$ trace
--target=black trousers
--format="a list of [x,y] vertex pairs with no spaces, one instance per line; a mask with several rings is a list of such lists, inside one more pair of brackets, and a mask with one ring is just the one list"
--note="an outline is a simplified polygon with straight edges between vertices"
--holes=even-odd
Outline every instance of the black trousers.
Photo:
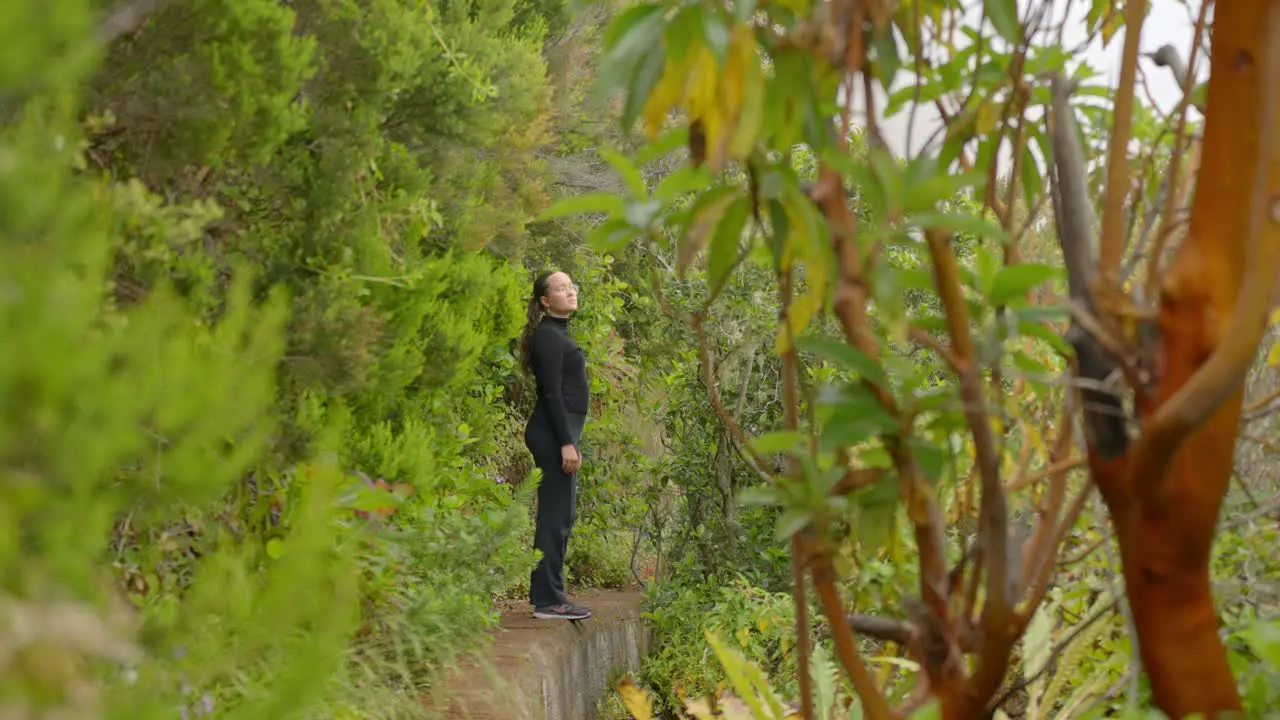
[[[577,473],[569,474],[563,471],[560,445],[542,411],[539,407],[534,412],[525,429],[525,442],[542,474],[538,492],[534,546],[543,554],[538,565],[531,573],[530,602],[535,607],[544,607],[569,602],[564,585],[564,565],[568,542],[576,517]],[[577,447],[587,418],[585,414],[568,413],[569,430]]]

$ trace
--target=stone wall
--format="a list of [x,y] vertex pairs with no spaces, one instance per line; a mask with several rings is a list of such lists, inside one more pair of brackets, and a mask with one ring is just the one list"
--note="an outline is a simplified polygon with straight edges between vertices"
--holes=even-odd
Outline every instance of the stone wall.
[[526,606],[504,613],[492,644],[483,655],[460,665],[451,678],[428,702],[429,707],[445,708],[443,714],[435,710],[431,716],[452,720],[595,720],[596,703],[612,691],[613,682],[624,673],[638,671],[648,647],[649,633],[640,617],[641,599],[640,593],[596,592],[577,596],[574,601],[592,609],[595,616],[585,621],[537,620]]

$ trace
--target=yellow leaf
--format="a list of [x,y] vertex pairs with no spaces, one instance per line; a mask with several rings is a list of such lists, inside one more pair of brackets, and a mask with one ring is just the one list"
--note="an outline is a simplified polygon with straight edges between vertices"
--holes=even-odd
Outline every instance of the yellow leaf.
[[975,131],[979,134],[985,134],[989,133],[995,129],[999,116],[999,108],[996,104],[989,101],[982,101],[978,107],[975,123]]
[[1268,325],[1270,326],[1280,324],[1280,308],[1276,308],[1278,309],[1273,310],[1269,318]]
[[756,51],[755,33],[744,23],[740,28],[745,28],[745,33],[740,33],[742,37],[735,37],[736,46],[731,46],[731,64],[737,62],[742,64],[741,91],[741,101],[733,113],[736,117],[736,124],[729,143],[729,153],[734,158],[740,159],[748,156],[756,141],[763,122],[765,97],[765,80]]
[[730,45],[727,51],[725,65],[719,74],[716,89],[717,99],[723,116],[731,119],[736,117],[743,98],[743,88],[748,62],[754,54],[754,35],[749,25],[738,24],[731,31]]
[[787,316],[787,323],[779,327],[776,343],[776,349],[779,354],[787,352],[791,348],[792,340],[800,335],[808,325],[819,309],[824,297],[817,292],[818,288],[811,288],[789,305]]
[[685,711],[697,720],[716,720],[716,716],[712,712],[709,701],[700,697],[699,699],[685,700]]
[[725,693],[720,699],[720,705],[723,715],[724,720],[755,720],[751,710],[742,700],[730,693]]
[[685,89],[688,110],[691,121],[701,120],[708,150],[707,163],[714,172],[723,166],[726,143],[726,121],[719,102],[719,85],[717,81],[720,71],[716,58],[707,45],[701,44],[691,51],[689,69]]
[[1267,356],[1267,364],[1271,367],[1275,367],[1280,364],[1280,343],[1278,343],[1272,347]]
[[663,127],[668,112],[672,106],[682,102],[686,83],[686,67],[684,63],[677,63],[668,58],[663,76],[646,101],[642,111],[647,136],[651,141],[657,138]]
[[749,628],[742,626],[735,632],[735,636],[739,643],[744,649],[748,647],[749,641]]
[[620,694],[627,711],[637,720],[652,720],[652,708],[650,699],[647,693],[636,685],[629,677],[625,677],[617,684],[617,690]]
[[1115,9],[1104,23],[1101,29],[1101,35],[1104,49],[1107,46],[1118,30],[1122,27],[1124,19],[1124,13]]

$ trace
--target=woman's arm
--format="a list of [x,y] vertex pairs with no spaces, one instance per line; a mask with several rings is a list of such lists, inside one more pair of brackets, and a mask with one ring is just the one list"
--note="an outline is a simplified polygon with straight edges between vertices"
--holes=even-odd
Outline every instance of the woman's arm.
[[550,334],[542,332],[534,335],[531,345],[532,364],[536,382],[538,395],[548,413],[553,432],[561,447],[574,444],[570,433],[562,394],[564,342]]

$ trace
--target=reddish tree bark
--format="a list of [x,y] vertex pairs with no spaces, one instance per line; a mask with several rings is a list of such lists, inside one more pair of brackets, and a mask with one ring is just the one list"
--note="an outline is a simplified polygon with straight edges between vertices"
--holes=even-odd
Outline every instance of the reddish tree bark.
[[1269,289],[1258,278],[1270,268],[1267,284],[1274,278],[1275,219],[1266,211],[1277,199],[1275,148],[1276,63],[1267,50],[1280,42],[1280,3],[1275,0],[1235,0],[1216,5],[1203,151],[1188,234],[1163,276],[1158,318],[1157,379],[1151,392],[1138,391],[1137,406],[1144,430],[1130,453],[1110,461],[1094,453],[1090,465],[1116,528],[1142,662],[1150,680],[1155,704],[1172,718],[1239,710],[1241,703],[1218,631],[1210,584],[1210,554],[1223,499],[1228,487],[1243,397],[1242,380],[1263,333]]

